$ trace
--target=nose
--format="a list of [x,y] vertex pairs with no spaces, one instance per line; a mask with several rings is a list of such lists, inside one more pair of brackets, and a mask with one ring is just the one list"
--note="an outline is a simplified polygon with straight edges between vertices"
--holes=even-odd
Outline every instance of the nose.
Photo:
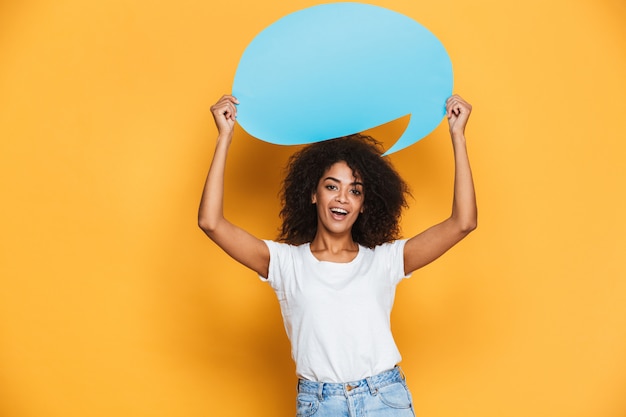
[[341,203],[345,203],[348,201],[346,193],[347,193],[347,191],[342,189],[337,194],[335,198],[336,201]]

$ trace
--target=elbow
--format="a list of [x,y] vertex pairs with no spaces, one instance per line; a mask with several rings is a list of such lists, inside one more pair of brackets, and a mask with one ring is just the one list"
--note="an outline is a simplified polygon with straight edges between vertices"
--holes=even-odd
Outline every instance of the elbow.
[[456,218],[455,225],[456,223],[456,227],[461,235],[465,236],[469,234],[477,228],[477,216],[470,216],[463,218]]
[[212,233],[216,230],[217,226],[216,222],[213,222],[208,219],[204,217],[200,216],[198,219],[198,225],[200,229],[204,232],[210,237]]
[[469,221],[461,225],[461,231],[464,235],[468,235],[469,234],[477,228],[477,221],[475,220],[473,221]]
[[461,230],[464,235],[467,235],[476,229],[478,225],[477,218],[477,216],[471,216],[473,217],[464,220],[460,225]]

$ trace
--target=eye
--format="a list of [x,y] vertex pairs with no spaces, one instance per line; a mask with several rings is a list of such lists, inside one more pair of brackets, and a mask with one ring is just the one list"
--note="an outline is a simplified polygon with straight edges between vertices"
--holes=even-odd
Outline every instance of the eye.
[[336,190],[338,189],[336,185],[331,184],[327,184],[325,187],[326,189],[331,190]]
[[351,189],[350,192],[355,195],[358,196],[359,196],[363,193],[360,190],[356,189]]

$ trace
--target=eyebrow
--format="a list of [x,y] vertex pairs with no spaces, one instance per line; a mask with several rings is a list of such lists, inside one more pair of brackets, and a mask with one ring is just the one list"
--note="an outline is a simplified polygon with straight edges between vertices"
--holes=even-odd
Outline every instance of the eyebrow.
[[[329,177],[324,178],[324,181],[329,180],[339,183],[341,183],[341,181],[339,179],[332,177],[329,176]],[[350,185],[358,185],[363,186],[363,184],[362,183],[358,181],[353,181],[355,182],[350,183]]]

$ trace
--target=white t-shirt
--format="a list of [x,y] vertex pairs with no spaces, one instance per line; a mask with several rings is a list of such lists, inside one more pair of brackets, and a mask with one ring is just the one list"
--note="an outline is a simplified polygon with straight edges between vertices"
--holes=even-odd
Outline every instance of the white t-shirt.
[[323,382],[347,382],[359,380],[392,369],[401,359],[390,329],[390,315],[394,300],[396,285],[405,277],[403,253],[405,240],[399,240],[370,249],[359,245],[359,253],[350,263],[339,263],[320,261],[312,254],[309,243],[297,246],[265,240],[270,252],[269,275],[260,279],[269,282],[278,297],[286,331],[292,346],[292,355],[296,365],[296,372],[300,378]]

